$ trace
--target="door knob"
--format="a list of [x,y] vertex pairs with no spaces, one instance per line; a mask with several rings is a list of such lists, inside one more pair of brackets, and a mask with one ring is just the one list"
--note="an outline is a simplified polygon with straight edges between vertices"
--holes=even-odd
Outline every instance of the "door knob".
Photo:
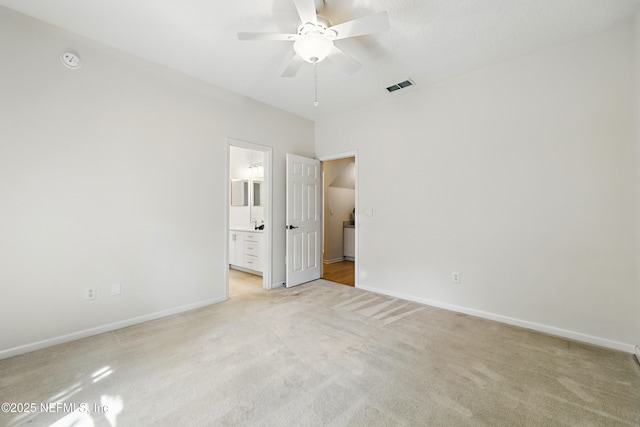
[[289,229],[290,230],[300,228],[297,226],[289,225],[285,227],[287,228],[285,229]]

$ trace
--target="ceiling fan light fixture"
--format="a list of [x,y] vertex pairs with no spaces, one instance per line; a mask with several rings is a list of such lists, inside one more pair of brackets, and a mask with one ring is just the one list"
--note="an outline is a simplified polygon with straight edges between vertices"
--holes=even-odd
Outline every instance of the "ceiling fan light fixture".
[[317,33],[310,33],[301,37],[294,42],[294,50],[304,61],[311,63],[318,63],[325,59],[332,49],[333,47],[333,42],[329,39],[322,35]]

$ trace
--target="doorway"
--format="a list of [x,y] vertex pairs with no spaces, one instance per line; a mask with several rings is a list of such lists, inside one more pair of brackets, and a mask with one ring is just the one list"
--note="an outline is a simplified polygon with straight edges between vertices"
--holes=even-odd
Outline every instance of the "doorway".
[[351,286],[356,286],[356,235],[357,229],[356,212],[357,192],[356,153],[322,159],[323,177],[324,232],[323,271],[322,278],[331,281]]
[[272,207],[272,148],[243,141],[227,138],[227,188],[225,204],[226,208],[225,234],[227,238],[225,268],[226,284],[226,298],[237,295],[271,288]]

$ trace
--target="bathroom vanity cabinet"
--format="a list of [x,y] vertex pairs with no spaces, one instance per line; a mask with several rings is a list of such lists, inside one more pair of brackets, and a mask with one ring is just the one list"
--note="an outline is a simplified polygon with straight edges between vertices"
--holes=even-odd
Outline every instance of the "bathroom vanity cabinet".
[[230,240],[229,245],[229,263],[231,267],[254,274],[262,275],[263,269],[262,240],[263,234],[258,231],[235,230],[231,229],[229,235]]

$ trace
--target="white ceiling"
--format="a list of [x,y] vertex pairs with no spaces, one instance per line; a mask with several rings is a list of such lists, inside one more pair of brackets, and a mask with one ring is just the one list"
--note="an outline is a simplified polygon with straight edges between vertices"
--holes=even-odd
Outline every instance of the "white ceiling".
[[[381,11],[388,11],[391,30],[381,34],[337,41],[337,45],[365,66],[356,73],[349,76],[327,61],[318,64],[319,106],[313,107],[314,92],[312,65],[306,64],[295,78],[284,78],[279,75],[293,53],[292,42],[260,41],[238,41],[236,32],[295,32],[299,20],[292,0],[0,0],[1,5],[203,80],[307,118],[314,120],[393,96],[463,73],[632,21],[640,4],[640,0],[326,0],[320,12],[334,24]],[[409,78],[415,81],[417,87],[390,94],[383,88]]]

